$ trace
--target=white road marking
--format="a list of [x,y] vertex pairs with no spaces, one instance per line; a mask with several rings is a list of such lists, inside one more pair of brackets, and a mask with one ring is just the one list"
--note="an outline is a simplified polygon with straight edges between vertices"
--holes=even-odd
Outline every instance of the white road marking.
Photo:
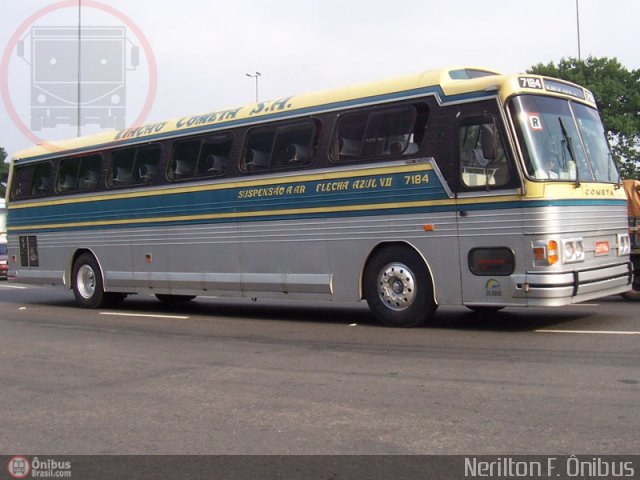
[[29,287],[17,285],[9,285],[1,284],[0,287],[3,288],[23,289],[27,289]]
[[148,314],[138,314],[134,313],[116,312],[98,312],[102,315],[118,316],[141,317],[154,318],[177,319],[188,319],[191,317],[185,316],[166,315]]
[[589,334],[618,335],[640,335],[640,331],[609,331],[587,330],[560,330],[544,329],[535,330],[536,333],[553,333],[576,334]]

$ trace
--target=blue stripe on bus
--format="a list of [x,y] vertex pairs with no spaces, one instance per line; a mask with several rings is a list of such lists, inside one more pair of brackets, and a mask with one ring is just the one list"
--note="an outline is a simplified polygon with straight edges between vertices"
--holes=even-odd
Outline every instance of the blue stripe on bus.
[[52,205],[37,206],[9,210],[8,226],[11,231],[19,230],[23,227],[35,227],[54,224],[63,228],[65,223],[92,222],[106,222],[118,220],[142,220],[155,218],[200,215],[222,215],[255,213],[256,217],[262,212],[295,209],[316,209],[355,206],[359,207],[372,204],[379,205],[448,199],[447,193],[432,172],[424,171],[420,174],[430,179],[419,185],[407,185],[407,174],[403,172],[371,175],[353,178],[349,177],[296,182],[287,182],[285,178],[281,184],[233,187],[193,192],[172,193],[168,192],[156,195]]
[[[102,212],[90,209],[93,204],[81,204],[71,211],[54,218],[44,212],[36,217],[29,211],[20,219],[13,218],[10,227],[12,233],[28,232],[39,225],[49,225],[56,224],[55,227],[38,229],[39,232],[64,230],[128,228],[177,225],[223,223],[259,221],[290,220],[321,217],[336,218],[359,216],[374,216],[395,214],[452,212],[460,210],[470,211],[516,209],[545,207],[596,206],[624,206],[626,202],[615,200],[553,200],[493,202],[456,205],[454,199],[443,205],[404,206],[400,203],[421,202],[445,198],[433,191],[428,197],[423,190],[421,195],[403,196],[399,198],[390,197],[373,205],[372,200],[380,199],[368,197],[366,202],[354,202],[352,198],[337,199],[329,203],[325,197],[320,203],[297,202],[291,197],[287,201],[270,204],[266,209],[264,203],[252,206],[232,206],[215,208],[211,206],[200,209],[189,208],[189,204],[182,205],[187,209],[164,210],[161,217],[155,211],[144,214],[137,212],[130,212],[124,215],[119,209],[126,206],[130,201],[118,201],[118,208]],[[217,214],[229,214],[231,218],[189,219],[192,215],[213,215]],[[83,221],[96,221],[97,225],[85,226],[63,225],[67,222],[71,224]],[[131,220],[130,224],[107,224],[111,220]],[[336,207],[348,207],[343,211],[330,211]],[[296,213],[287,213],[294,206]],[[354,207],[365,207],[358,210]],[[169,217],[175,217],[170,220],[165,220]],[[355,209],[349,210],[349,205]],[[180,216],[186,217],[181,221]]]

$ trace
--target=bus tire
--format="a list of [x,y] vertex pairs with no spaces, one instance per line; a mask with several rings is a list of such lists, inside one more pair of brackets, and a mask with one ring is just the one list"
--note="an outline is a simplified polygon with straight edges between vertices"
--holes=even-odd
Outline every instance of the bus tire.
[[631,253],[631,259],[633,267],[633,276],[631,285],[629,290],[621,294],[624,299],[630,301],[640,301],[640,254],[636,253]]
[[119,298],[124,299],[123,294],[115,293],[111,294],[104,291],[101,271],[97,261],[94,256],[88,253],[83,253],[74,261],[72,272],[72,286],[76,302],[80,307],[87,308],[100,308]]
[[621,295],[625,300],[632,301],[640,301],[640,290],[637,290],[633,289],[623,293]]
[[155,294],[156,298],[160,301],[165,304],[172,304],[185,303],[191,301],[197,297],[194,295],[182,295],[160,294]]
[[364,271],[363,285],[364,295],[370,309],[376,318],[385,326],[398,327],[412,327],[420,325],[432,318],[436,309],[436,305],[433,297],[433,288],[429,273],[425,264],[420,256],[411,248],[399,246],[387,246],[375,252],[369,260]]

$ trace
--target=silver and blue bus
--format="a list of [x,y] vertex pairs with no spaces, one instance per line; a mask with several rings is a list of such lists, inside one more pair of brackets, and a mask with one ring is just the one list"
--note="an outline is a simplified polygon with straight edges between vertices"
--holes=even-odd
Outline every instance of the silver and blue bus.
[[431,319],[439,305],[463,305],[475,310],[494,311],[505,307],[562,306],[628,291],[632,275],[625,194],[591,92],[575,84],[533,75],[508,76],[480,68],[451,68],[329,91],[288,97],[79,138],[57,145],[42,145],[17,153],[13,158],[7,195],[10,269],[19,282],[70,288],[79,306],[93,308],[116,304],[133,294],[153,294],[163,302],[188,301],[200,296],[367,302],[376,319],[389,326],[414,326]]

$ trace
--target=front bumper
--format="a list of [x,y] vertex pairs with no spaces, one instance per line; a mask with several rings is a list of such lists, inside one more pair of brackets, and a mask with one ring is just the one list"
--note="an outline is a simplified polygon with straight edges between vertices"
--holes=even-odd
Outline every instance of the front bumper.
[[633,276],[633,267],[631,261],[619,264],[580,270],[557,272],[528,272],[524,275],[515,275],[511,276],[512,288],[512,295],[517,298],[526,298],[529,305],[562,305],[576,303],[620,293],[629,290]]

